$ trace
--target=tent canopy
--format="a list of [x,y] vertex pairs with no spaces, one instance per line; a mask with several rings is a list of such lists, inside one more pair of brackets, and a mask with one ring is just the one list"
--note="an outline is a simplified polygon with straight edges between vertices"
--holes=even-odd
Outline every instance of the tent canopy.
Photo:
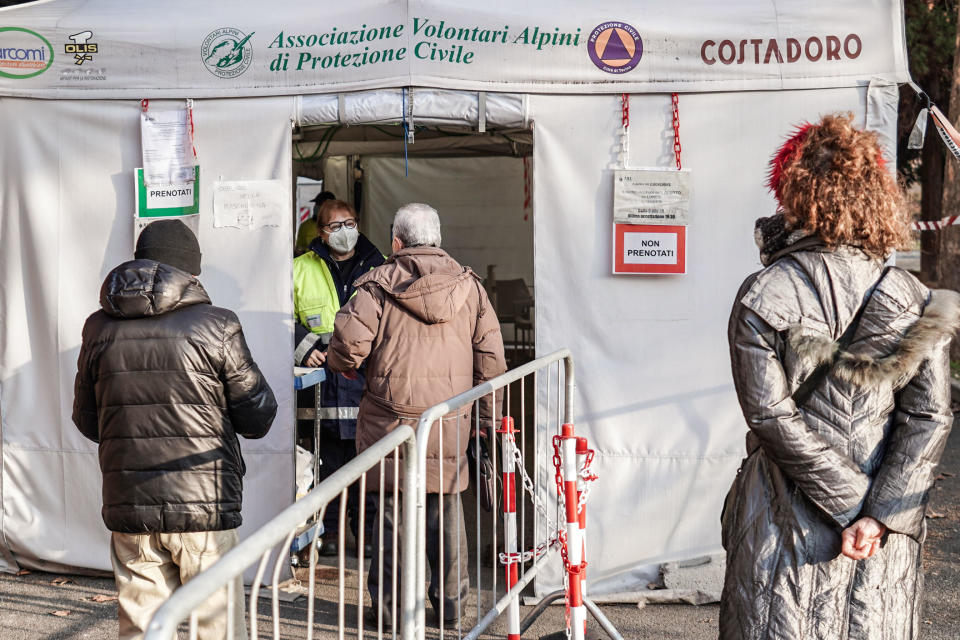
[[186,0],[139,4],[134,11],[126,0],[59,0],[0,10],[0,94],[49,98],[91,98],[230,97],[353,91],[365,89],[414,86],[482,91],[540,93],[693,92],[819,88],[856,86],[875,76],[897,83],[908,80],[900,1],[866,0],[839,3],[831,0],[740,1],[689,0],[679,12],[675,4],[660,2],[569,3],[561,10],[555,2],[495,0],[481,4],[439,0],[363,0],[342,4],[295,0],[277,4],[247,1],[224,5]]

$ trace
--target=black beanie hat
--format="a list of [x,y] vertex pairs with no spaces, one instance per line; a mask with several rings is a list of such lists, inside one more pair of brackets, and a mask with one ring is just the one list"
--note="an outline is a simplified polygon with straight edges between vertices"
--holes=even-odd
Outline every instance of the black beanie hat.
[[201,254],[198,241],[193,232],[182,222],[178,220],[160,220],[150,224],[142,230],[138,238],[134,255],[136,259],[149,259],[169,265],[188,272],[194,275],[199,275],[201,270]]

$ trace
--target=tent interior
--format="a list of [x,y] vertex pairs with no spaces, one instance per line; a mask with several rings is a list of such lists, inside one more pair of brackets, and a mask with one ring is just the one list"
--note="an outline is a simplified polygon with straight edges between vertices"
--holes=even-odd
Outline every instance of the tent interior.
[[532,166],[533,136],[531,128],[494,127],[482,132],[471,126],[416,126],[413,143],[408,142],[403,123],[353,125],[318,125],[297,127],[293,133],[293,172],[300,182],[297,191],[298,211],[308,211],[314,194],[323,189],[350,203],[357,211],[361,230],[385,255],[390,253],[392,216],[400,206],[412,202],[424,202],[436,208],[441,216],[443,248],[461,263],[471,267],[483,280],[500,319],[509,365],[515,366],[533,358],[534,252],[532,202]]

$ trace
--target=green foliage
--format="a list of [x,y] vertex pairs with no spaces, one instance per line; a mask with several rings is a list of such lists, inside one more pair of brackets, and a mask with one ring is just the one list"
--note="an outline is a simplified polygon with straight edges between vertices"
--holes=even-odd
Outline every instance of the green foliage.
[[[904,0],[905,26],[910,71],[914,79],[926,81],[920,86],[930,85],[932,80],[945,91],[949,91],[956,36],[957,0]],[[940,102],[947,96],[937,96]]]

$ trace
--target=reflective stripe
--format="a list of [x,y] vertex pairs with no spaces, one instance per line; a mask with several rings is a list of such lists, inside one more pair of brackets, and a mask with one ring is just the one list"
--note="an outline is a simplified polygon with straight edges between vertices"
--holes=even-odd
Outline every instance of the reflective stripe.
[[354,420],[358,418],[359,411],[359,407],[321,407],[319,410],[319,418],[329,420],[348,420],[352,419]]
[[316,334],[309,333],[302,339],[295,349],[294,358],[296,363],[301,363],[306,355],[320,339]]

